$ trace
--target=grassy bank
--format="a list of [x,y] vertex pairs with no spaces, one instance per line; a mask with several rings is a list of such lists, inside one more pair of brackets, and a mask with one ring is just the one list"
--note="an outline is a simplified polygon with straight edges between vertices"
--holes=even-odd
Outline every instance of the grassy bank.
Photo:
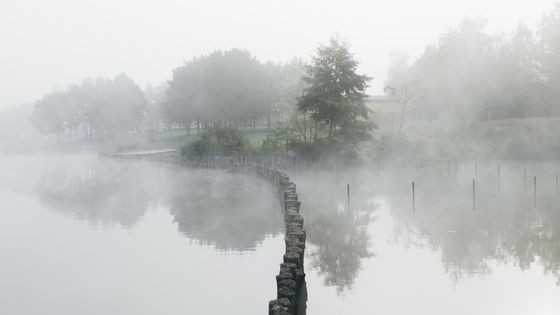
[[373,141],[365,146],[363,152],[364,156],[369,159],[394,160],[408,159],[423,160],[477,160],[496,159],[519,160],[547,160],[560,158],[560,118],[543,118],[512,119],[464,124],[457,124],[444,122],[428,121],[409,122],[403,129],[402,134],[398,136],[398,130],[389,126],[382,126],[377,130]]

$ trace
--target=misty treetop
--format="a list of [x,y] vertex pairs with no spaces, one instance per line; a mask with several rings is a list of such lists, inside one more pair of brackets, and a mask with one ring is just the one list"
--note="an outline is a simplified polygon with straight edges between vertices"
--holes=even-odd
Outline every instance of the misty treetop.
[[42,132],[55,134],[58,136],[67,131],[69,136],[74,135],[77,140],[80,136],[83,139],[101,138],[111,136],[116,133],[123,133],[138,128],[144,116],[144,110],[147,103],[142,90],[135,82],[124,74],[120,74],[111,79],[103,78],[87,79],[79,84],[72,85],[65,89],[53,91],[36,102],[31,119],[32,124]]
[[263,64],[245,50],[233,49],[228,51],[218,51],[195,58],[174,70],[172,79],[168,82],[169,86],[166,93],[166,99],[162,105],[163,114],[169,123],[178,123],[189,128],[193,124],[198,128],[209,126],[216,122],[224,122],[239,127],[250,127],[254,129],[259,122],[265,122],[269,128],[274,115],[278,119],[286,109],[286,104],[294,104],[297,85],[302,73],[302,63],[296,60],[287,64],[281,64],[269,62]]
[[163,127],[186,129],[188,134],[192,127],[205,129],[218,123],[236,127],[249,127],[254,130],[258,125],[270,128],[274,122],[283,120],[295,105],[302,88],[303,63],[298,58],[288,63],[261,62],[245,50],[234,49],[226,51],[215,51],[207,55],[197,57],[174,70],[172,79],[165,84],[155,86],[148,85],[144,91],[131,79],[124,74],[119,75],[112,79],[103,78],[89,79],[61,90],[55,90],[36,102],[32,118],[33,125],[43,133],[60,135],[65,134],[76,139],[106,138],[129,131],[139,131],[140,129],[157,130]]
[[560,115],[560,31],[560,4],[557,4],[554,10],[544,17],[535,32],[522,23],[510,33],[491,34],[485,31],[485,22],[481,20],[466,19],[459,27],[444,34],[436,45],[431,45],[410,65],[405,57],[395,58],[388,74],[385,91],[395,97],[403,109],[418,117],[433,119],[452,119],[458,121],[476,121],[531,117],[556,116]]

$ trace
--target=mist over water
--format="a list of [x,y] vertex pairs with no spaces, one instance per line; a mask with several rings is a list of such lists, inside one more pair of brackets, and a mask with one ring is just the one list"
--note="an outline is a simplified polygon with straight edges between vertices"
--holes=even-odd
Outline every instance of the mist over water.
[[[475,177],[475,163],[444,163],[404,167],[370,167],[337,172],[308,172],[294,176],[305,207],[304,215],[309,233],[307,259],[309,300],[307,309],[311,313],[326,313],[363,314],[365,309],[391,314],[409,314],[415,312],[426,314],[528,314],[554,314],[560,310],[560,303],[554,298],[560,291],[560,253],[557,248],[560,241],[560,195],[556,190],[556,172],[560,167],[557,162],[542,163],[497,161],[477,163],[475,209],[473,209],[472,181]],[[415,181],[415,212],[413,212],[411,181]],[[346,184],[350,184],[350,202],[348,207]],[[536,207],[533,181],[535,176],[537,180]],[[497,165],[500,165],[500,183],[497,176]],[[524,170],[527,169],[527,180],[524,186]]]
[[322,314],[560,315],[560,51],[560,2],[554,0],[512,1],[340,1],[336,2],[180,1],[6,1],[0,11],[2,51],[0,106],[0,315],[255,314],[288,315]]
[[[51,313],[118,314],[184,313],[185,309],[198,313],[219,313],[234,309],[245,314],[262,314],[262,308],[254,299],[265,300],[275,295],[274,277],[283,243],[283,225],[278,203],[270,186],[258,178],[216,170],[194,170],[139,161],[118,161],[87,154],[67,155],[52,154],[39,157],[28,155],[2,155],[1,162],[0,200],[6,205],[0,213],[1,293],[14,298],[0,306],[3,313],[36,314],[46,309]],[[556,170],[560,170],[559,162],[493,162],[419,164],[407,166],[370,165],[342,170],[296,172],[291,178],[297,184],[307,231],[306,265],[309,314],[363,314],[365,308],[393,314],[409,314],[416,311],[433,314],[486,314],[488,309],[498,314],[525,314],[539,305],[541,314],[554,314],[560,307],[555,297],[560,291],[560,195],[556,187]],[[413,210],[411,182],[416,184]],[[476,182],[473,208],[472,180]],[[228,303],[215,303],[215,298]]]
[[[0,294],[9,298],[0,303],[0,314],[146,314],[222,313],[233,310],[238,313],[262,314],[262,306],[254,303],[254,299],[265,300],[276,293],[273,278],[283,241],[280,233],[283,225],[278,203],[267,183],[248,176],[234,175],[221,171],[186,170],[140,162],[122,162],[89,155],[43,155],[45,156],[0,155],[0,201],[3,205],[0,214],[0,247],[2,251],[0,263]],[[214,303],[218,297],[222,303]]]

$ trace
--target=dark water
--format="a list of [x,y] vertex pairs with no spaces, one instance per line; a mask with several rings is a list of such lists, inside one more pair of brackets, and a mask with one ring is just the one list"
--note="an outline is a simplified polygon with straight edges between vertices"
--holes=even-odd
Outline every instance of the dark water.
[[282,220],[277,201],[266,183],[254,178],[217,171],[196,171],[172,168],[135,162],[128,164],[87,155],[53,156],[0,156],[0,288],[0,314],[262,314],[266,312],[267,302],[277,294],[274,280],[283,248]]
[[[535,163],[487,162],[477,165],[475,210],[472,201],[472,180],[475,176],[473,164],[452,165],[448,168],[446,164],[392,168],[369,166],[354,171],[299,173],[292,177],[298,185],[308,236],[306,259],[309,314],[560,314],[560,196],[556,191],[556,174],[560,169],[559,163]],[[412,180],[415,180],[415,215],[412,208]],[[536,208],[533,183],[534,175],[537,179]],[[347,199],[346,184],[350,184],[350,208]],[[497,177],[497,163],[500,163],[500,181]],[[524,181],[526,167],[528,180]]]

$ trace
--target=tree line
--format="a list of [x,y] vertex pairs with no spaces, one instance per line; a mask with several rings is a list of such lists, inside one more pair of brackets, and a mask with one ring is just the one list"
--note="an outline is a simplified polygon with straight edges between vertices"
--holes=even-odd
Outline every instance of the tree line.
[[228,51],[217,51],[196,58],[173,70],[173,77],[169,82],[165,100],[162,104],[162,112],[167,122],[183,126],[189,130],[192,126],[199,130],[213,125],[218,122],[237,127],[246,127],[254,130],[259,124],[270,128],[273,121],[282,120],[284,114],[289,106],[295,103],[300,86],[300,79],[303,73],[303,63],[297,59],[287,63],[260,62],[246,50],[233,49]]
[[[167,95],[176,93],[194,98],[200,95],[195,92],[186,92],[173,86],[183,78],[195,77],[196,82],[202,81],[210,87],[201,93],[203,100],[217,107],[215,112],[207,111],[205,118],[198,118],[203,111],[194,105],[197,102],[182,100],[177,104],[192,104],[188,106],[176,106],[183,110],[194,110],[196,114],[192,112],[184,117],[197,117],[199,123],[216,122],[197,140],[183,147],[183,154],[191,156],[210,155],[224,155],[250,153],[257,149],[268,154],[289,154],[314,159],[332,156],[356,157],[357,144],[369,139],[374,126],[370,119],[370,113],[365,104],[366,95],[365,91],[371,78],[357,73],[358,63],[350,51],[347,43],[336,37],[332,37],[327,44],[319,46],[311,62],[302,67],[300,63],[285,65],[281,68],[273,64],[265,64],[263,69],[274,69],[267,72],[269,76],[264,76],[258,71],[250,71],[256,80],[247,86],[242,85],[236,87],[233,83],[239,81],[238,74],[227,76],[224,83],[213,84],[214,80],[205,81],[196,76],[197,71],[188,67],[202,66],[199,59],[176,70]],[[252,148],[240,133],[231,125],[248,124],[254,128],[255,123],[261,116],[268,121],[273,113],[281,113],[283,117],[268,134],[259,148]],[[222,91],[224,90],[244,88],[241,93],[232,93],[237,97],[228,101],[236,106],[219,108],[224,101]],[[248,63],[252,62],[242,52],[234,52],[234,58],[242,58]],[[255,85],[265,87],[260,89],[261,93],[244,93],[253,90]],[[208,57],[220,59],[225,58],[222,53]],[[239,115],[239,111],[248,112],[253,115]],[[271,76],[285,73],[287,68],[289,75]],[[192,83],[181,86],[198,86]],[[255,105],[259,109],[250,109]],[[180,99],[172,97],[170,100]]]
[[31,120],[35,128],[46,134],[65,135],[75,140],[111,138],[116,135],[143,130],[156,130],[164,128],[185,129],[188,133],[193,129],[199,132],[219,123],[237,128],[242,127],[255,129],[259,126],[269,128],[276,122],[284,120],[285,114],[295,103],[301,89],[301,77],[304,70],[303,63],[296,59],[287,63],[261,62],[245,50],[234,49],[226,51],[216,51],[209,54],[196,57],[173,70],[173,77],[167,82],[156,87],[148,85],[143,91],[137,83],[123,73],[113,78],[90,78],[62,89],[53,90],[35,103]]
[[118,133],[125,134],[138,128],[143,118],[144,112],[147,105],[147,101],[141,88],[130,78],[124,74],[120,74],[111,79],[105,78],[87,79],[78,84],[74,84],[64,89],[55,90],[49,93],[35,103],[31,119],[33,126],[42,132],[48,134],[56,134],[58,139],[63,134],[67,134],[70,139],[78,140],[109,137]]
[[492,34],[485,31],[485,21],[479,20],[467,19],[457,28],[442,35],[437,44],[429,46],[414,62],[409,63],[407,56],[402,54],[394,54],[384,91],[394,97],[401,106],[401,121],[407,112],[419,118],[430,119],[443,119],[475,121],[560,115],[560,28],[560,4],[557,4],[554,10],[544,16],[535,31],[521,23],[513,32]]

